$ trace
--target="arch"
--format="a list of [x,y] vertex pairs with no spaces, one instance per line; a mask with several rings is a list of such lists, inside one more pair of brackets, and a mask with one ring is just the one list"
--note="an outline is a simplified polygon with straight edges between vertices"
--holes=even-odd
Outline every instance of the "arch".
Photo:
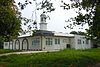
[[[22,40],[22,50],[28,50],[29,49],[29,43],[27,38],[25,38]],[[24,45],[26,46],[24,47]],[[24,49],[25,48],[25,49]]]
[[19,49],[20,51],[20,43],[19,39],[16,39],[15,44],[15,49]]

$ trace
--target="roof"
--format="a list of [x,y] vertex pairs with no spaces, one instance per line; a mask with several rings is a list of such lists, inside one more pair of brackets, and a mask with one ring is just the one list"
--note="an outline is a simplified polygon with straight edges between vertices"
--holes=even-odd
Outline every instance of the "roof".
[[20,35],[22,36],[18,36],[18,38],[25,37],[29,37],[31,35]]
[[73,36],[75,35],[66,33],[58,32],[54,32],[54,36],[58,36],[69,37],[75,37]]
[[75,35],[74,34],[70,34],[61,32],[56,32],[43,30],[37,30],[34,34],[33,32],[33,36],[32,34],[31,36],[27,34],[28,35],[22,35],[17,37],[20,38],[29,37],[38,36],[50,36],[63,37],[75,37]]
[[31,35],[22,35],[17,37],[19,38],[17,39],[23,38],[34,37]]
[[33,36],[42,36],[40,35],[45,36],[54,36],[54,33],[51,31],[41,30],[36,31],[38,32],[33,33]]

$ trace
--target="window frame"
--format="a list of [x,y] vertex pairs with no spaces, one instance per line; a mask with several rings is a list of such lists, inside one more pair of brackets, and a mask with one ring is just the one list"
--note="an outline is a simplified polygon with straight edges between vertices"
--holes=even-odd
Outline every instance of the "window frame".
[[60,39],[59,38],[55,38],[55,44],[60,44]]
[[53,45],[53,39],[51,38],[46,38],[46,45]]
[[86,39],[85,43],[86,41],[86,44],[89,44],[89,40]]
[[5,42],[5,46],[8,46],[8,44],[9,43]]
[[33,38],[32,43],[32,45],[36,46],[34,45],[40,45],[40,38]]
[[81,41],[81,39],[78,39],[77,42],[77,44],[82,44]]

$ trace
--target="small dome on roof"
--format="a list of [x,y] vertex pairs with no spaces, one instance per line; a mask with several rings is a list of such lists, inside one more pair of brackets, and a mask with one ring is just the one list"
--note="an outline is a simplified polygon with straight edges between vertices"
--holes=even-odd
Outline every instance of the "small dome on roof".
[[44,17],[45,17],[47,16],[43,13],[39,16]]

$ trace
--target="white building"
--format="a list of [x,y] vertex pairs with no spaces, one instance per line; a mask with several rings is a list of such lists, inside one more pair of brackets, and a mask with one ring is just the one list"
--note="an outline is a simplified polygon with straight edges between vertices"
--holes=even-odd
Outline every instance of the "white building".
[[15,39],[12,41],[8,42],[4,42],[4,49],[8,49],[21,50],[57,50],[69,48],[80,49],[87,49],[91,48],[90,41],[91,40],[88,40],[84,37],[86,36],[76,35],[70,34],[59,32],[48,31],[47,29],[46,16],[43,12],[40,17],[41,17],[40,30],[36,31],[37,32],[32,35],[34,36],[20,36],[16,39]]

